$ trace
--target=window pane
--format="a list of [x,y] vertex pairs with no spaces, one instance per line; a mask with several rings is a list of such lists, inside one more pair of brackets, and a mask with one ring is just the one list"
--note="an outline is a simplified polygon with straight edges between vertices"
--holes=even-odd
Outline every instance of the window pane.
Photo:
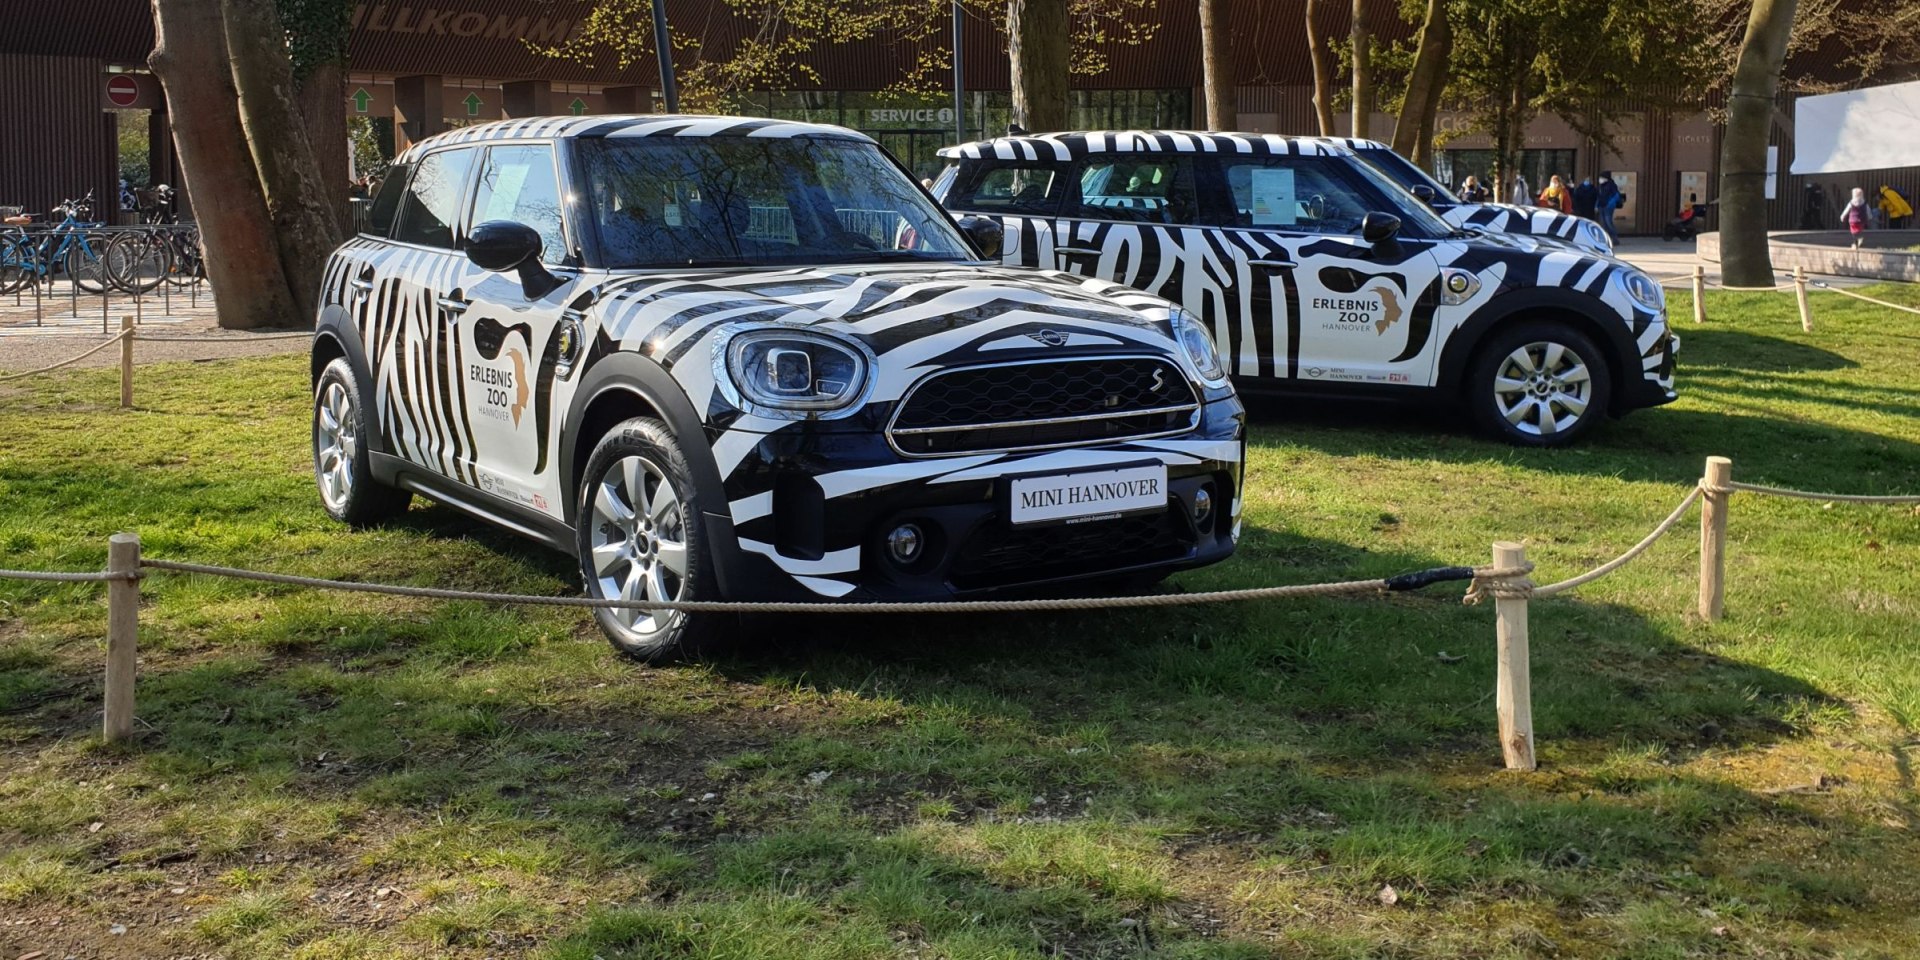
[[1190,159],[1182,158],[1119,158],[1089,162],[1080,176],[1080,216],[1095,219],[1159,223],[1194,223],[1196,207]]
[[583,143],[580,153],[602,251],[610,268],[687,265],[873,262],[900,259],[954,260],[971,257],[949,218],[870,143],[828,139],[614,137]]
[[402,198],[406,192],[411,165],[393,165],[387,170],[375,195],[369,213],[367,231],[368,235],[384,237],[390,233]]
[[457,219],[460,201],[474,152],[471,148],[433,153],[418,163],[401,210],[399,224],[394,239],[406,242],[449,248],[453,246],[452,226]]
[[1234,203],[1232,226],[1266,227],[1309,232],[1359,234],[1360,221],[1373,205],[1365,196],[1336,175],[1325,163],[1311,159],[1277,157],[1223,162],[1226,178]]
[[551,147],[543,145],[493,147],[489,151],[476,189],[474,223],[494,220],[514,221],[531,227],[541,236],[543,243],[542,261],[560,264],[568,254],[562,227],[563,217]]
[[1057,209],[1065,179],[1058,165],[1011,164],[988,168],[975,175],[975,180],[965,194],[952,199],[951,206],[955,209],[1005,214],[1052,215]]

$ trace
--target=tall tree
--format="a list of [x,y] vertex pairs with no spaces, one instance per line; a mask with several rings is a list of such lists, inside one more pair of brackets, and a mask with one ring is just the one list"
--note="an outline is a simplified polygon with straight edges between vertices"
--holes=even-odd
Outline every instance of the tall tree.
[[1357,138],[1369,138],[1371,134],[1371,121],[1375,101],[1372,62],[1372,40],[1369,17],[1370,4],[1365,0],[1352,0],[1349,42],[1351,61],[1351,135]]
[[1764,193],[1766,154],[1776,95],[1793,25],[1796,0],[1753,0],[1731,87],[1728,119],[1722,147],[1720,199],[1720,231],[1723,276],[1729,284],[1740,286],[1768,286],[1774,282],[1767,237],[1767,209]]
[[1426,0],[1426,10],[1391,144],[1395,151],[1426,167],[1430,161],[1435,117],[1449,79],[1447,66],[1451,56],[1452,38],[1448,0]]
[[1008,39],[1012,96],[1012,121],[1033,133],[1061,131],[1067,128],[1069,115],[1068,85],[1070,62],[1069,0],[1008,0]]
[[1319,136],[1332,136],[1336,134],[1334,104],[1334,80],[1333,57],[1330,40],[1319,20],[1319,13],[1323,0],[1306,0],[1304,7],[1305,26],[1313,77],[1313,99]]
[[350,206],[347,201],[350,164],[346,147],[334,147],[350,143],[351,137],[343,92],[346,80],[347,46],[354,0],[275,0],[287,35],[298,112],[303,118],[317,163],[327,206],[336,213],[342,234],[351,228]]
[[1208,128],[1217,131],[1233,131],[1239,126],[1235,98],[1236,68],[1231,33],[1231,0],[1198,0],[1203,56],[1204,87]]
[[327,256],[340,241],[338,212],[326,202],[329,195],[298,107],[284,28],[272,0],[223,0],[227,45],[239,116],[275,230],[276,246],[297,315],[311,322],[315,314]]
[[202,0],[152,0],[156,45],[147,62],[164,87],[177,151],[207,251],[206,270],[219,295],[215,307],[219,326],[240,329],[291,323],[298,314],[273,234],[273,224],[235,104],[237,94],[228,56],[225,27],[220,5]]

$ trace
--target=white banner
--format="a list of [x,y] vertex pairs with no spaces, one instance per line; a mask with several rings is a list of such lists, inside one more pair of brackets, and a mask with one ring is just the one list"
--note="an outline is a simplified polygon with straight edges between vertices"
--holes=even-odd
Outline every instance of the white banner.
[[1792,174],[1821,174],[1911,166],[1920,152],[1920,81],[1800,98],[1795,107],[1795,155],[1791,167]]

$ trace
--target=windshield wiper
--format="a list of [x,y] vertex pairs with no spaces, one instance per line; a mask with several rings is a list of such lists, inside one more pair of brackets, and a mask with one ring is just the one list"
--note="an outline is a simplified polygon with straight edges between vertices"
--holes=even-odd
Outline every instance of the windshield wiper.
[[823,263],[900,262],[906,261],[917,262],[956,262],[962,258],[949,254],[925,254],[902,250],[864,251],[837,256],[820,257],[816,262]]

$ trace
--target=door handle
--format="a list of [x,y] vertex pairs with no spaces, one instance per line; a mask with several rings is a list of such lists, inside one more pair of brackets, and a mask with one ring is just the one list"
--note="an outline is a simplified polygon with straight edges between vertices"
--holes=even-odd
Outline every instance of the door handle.
[[459,291],[454,291],[452,294],[438,297],[436,301],[437,306],[448,313],[457,315],[466,311],[472,301],[460,297]]
[[1098,248],[1072,247],[1055,247],[1055,255],[1099,255],[1102,251]]
[[376,285],[373,280],[365,277],[357,277],[349,280],[349,286],[353,292],[363,296],[371,295]]
[[1266,269],[1295,269],[1298,265],[1291,261],[1283,260],[1258,259],[1247,261],[1248,266]]

